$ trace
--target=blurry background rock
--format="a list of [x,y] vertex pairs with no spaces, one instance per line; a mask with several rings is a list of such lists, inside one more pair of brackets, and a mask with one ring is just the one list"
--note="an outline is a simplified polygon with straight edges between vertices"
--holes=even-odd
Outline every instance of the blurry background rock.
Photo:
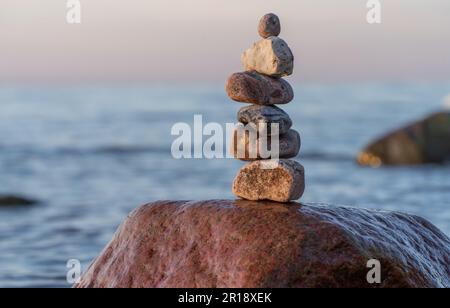
[[439,112],[424,119],[402,128],[394,131],[370,144],[360,153],[357,160],[359,164],[375,167],[383,165],[415,165],[429,163],[443,163],[450,160],[450,112]]
[[37,203],[37,201],[19,196],[11,195],[0,195],[0,207],[7,207],[22,206],[26,206],[33,205]]
[[446,96],[443,101],[443,105],[446,110],[449,110],[450,108],[450,94]]

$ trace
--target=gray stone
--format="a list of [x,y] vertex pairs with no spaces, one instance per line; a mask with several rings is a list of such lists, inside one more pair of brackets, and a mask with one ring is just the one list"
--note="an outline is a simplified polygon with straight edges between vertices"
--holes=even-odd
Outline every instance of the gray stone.
[[258,125],[258,130],[262,132],[267,129],[267,135],[272,135],[271,126],[273,124],[279,124],[279,134],[284,134],[288,132],[292,125],[292,121],[287,113],[281,109],[275,106],[265,106],[254,105],[250,106],[241,108],[238,114],[238,121],[245,124],[252,123]]
[[29,206],[34,205],[39,202],[35,200],[34,200],[20,196],[10,195],[0,195],[0,207],[10,207]]
[[255,138],[257,140],[252,140],[250,133],[251,129],[243,131],[240,135],[238,129],[234,129],[233,138],[231,148],[232,155],[237,159],[245,161],[249,161],[265,159],[284,158],[293,158],[297,156],[301,147],[301,141],[299,133],[296,131],[291,129],[285,134],[279,136],[279,140],[278,157],[270,156],[272,157],[263,157],[263,150],[272,151],[271,155],[276,150],[272,148],[271,137],[268,136],[265,143],[263,141],[262,136]]

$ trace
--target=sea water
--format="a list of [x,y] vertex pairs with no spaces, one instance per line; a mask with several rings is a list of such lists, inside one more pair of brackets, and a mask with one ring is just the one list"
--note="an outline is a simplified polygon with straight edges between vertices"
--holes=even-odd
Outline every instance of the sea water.
[[[0,87],[0,194],[15,194],[39,200],[36,206],[0,208],[0,287],[69,287],[66,278],[68,259],[80,260],[83,271],[108,242],[121,222],[132,209],[144,203],[162,199],[190,200],[232,198],[231,185],[234,176],[243,163],[232,159],[202,159],[174,160],[170,151],[172,142],[171,127],[178,122],[192,123],[195,114],[201,114],[205,122],[235,122],[238,109],[246,105],[229,101],[221,85],[187,86],[149,86],[80,87],[57,88],[53,87]],[[355,162],[356,154],[366,143],[392,129],[442,109],[442,97],[450,93],[450,84],[351,84],[347,85],[301,85],[295,87],[296,98],[292,103],[281,107],[289,113],[302,138],[302,148],[298,159],[306,168],[307,188],[302,201],[400,211],[423,216],[450,236],[450,166],[440,165],[372,169],[359,167]]]

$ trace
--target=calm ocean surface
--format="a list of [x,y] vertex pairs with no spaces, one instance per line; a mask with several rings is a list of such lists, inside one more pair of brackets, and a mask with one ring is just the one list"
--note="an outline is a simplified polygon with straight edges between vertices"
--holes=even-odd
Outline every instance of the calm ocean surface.
[[[107,243],[120,223],[132,209],[144,203],[161,199],[203,199],[232,198],[231,181],[242,163],[234,160],[174,160],[170,153],[172,125],[178,122],[192,123],[194,114],[202,114],[205,122],[234,123],[238,109],[245,105],[228,101],[221,85],[188,87],[164,86],[157,87],[49,88],[0,88],[0,194],[14,194],[40,200],[39,204],[30,207],[0,208],[0,287],[70,287],[66,280],[66,261],[79,258],[84,270]],[[443,108],[441,99],[450,92],[450,84],[370,84],[372,85],[296,86],[296,101],[282,108],[291,115],[295,127],[302,135],[302,150],[298,160],[306,167],[307,189],[303,201],[402,211],[424,216],[450,236],[450,166],[428,166],[411,168],[369,169],[359,167],[353,162],[358,150],[373,138],[389,130]]]

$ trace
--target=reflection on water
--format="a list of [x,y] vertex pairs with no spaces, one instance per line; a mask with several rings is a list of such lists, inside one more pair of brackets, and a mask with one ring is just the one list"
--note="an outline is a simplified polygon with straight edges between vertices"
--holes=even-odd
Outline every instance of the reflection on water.
[[[35,206],[0,208],[0,286],[68,286],[65,282],[67,259],[79,259],[85,268],[106,244],[127,213],[140,204],[159,199],[202,199],[231,198],[231,181],[242,163],[234,160],[172,160],[170,127],[177,122],[192,123],[194,114],[203,114],[204,122],[236,122],[236,112],[243,104],[231,102],[226,98],[221,86],[180,88],[172,87],[144,88],[0,89],[0,194],[18,194],[42,201]],[[372,169],[358,167],[354,162],[355,155],[368,141],[390,129],[439,109],[441,98],[450,90],[450,85],[350,85],[346,86],[310,86],[296,87],[297,99],[283,108],[289,113],[302,137],[302,148],[299,159],[306,168],[307,188],[303,201],[320,202],[403,211],[425,217],[450,235],[450,166],[426,166],[410,168]]]

